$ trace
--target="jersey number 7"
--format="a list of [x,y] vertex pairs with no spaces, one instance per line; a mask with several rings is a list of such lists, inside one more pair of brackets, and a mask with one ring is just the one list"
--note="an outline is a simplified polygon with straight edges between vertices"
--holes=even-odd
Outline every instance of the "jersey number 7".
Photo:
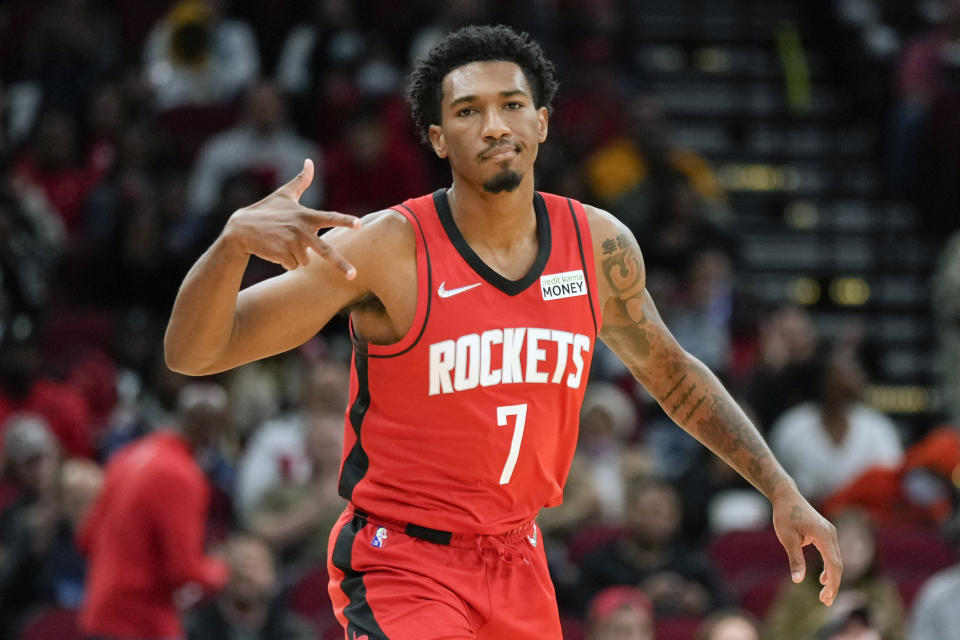
[[523,435],[527,409],[527,404],[521,404],[517,405],[513,405],[497,407],[497,417],[499,426],[507,426],[509,416],[516,416],[516,420],[514,424],[514,430],[509,453],[500,477],[500,485],[509,483],[516,464]]

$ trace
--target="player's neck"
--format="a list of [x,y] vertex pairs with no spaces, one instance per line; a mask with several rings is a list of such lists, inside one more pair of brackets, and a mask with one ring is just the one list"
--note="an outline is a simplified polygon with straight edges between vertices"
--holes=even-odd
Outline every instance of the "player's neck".
[[533,205],[534,186],[532,176],[527,174],[516,190],[494,194],[483,190],[481,186],[468,184],[464,181],[454,178],[454,183],[447,193],[453,219],[466,240],[472,245],[480,243],[490,246],[508,247],[519,241],[525,241],[536,234],[536,218]]

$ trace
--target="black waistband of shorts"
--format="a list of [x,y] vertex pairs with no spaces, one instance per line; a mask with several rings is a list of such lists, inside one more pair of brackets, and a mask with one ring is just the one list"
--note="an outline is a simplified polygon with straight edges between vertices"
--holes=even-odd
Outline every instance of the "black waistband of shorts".
[[500,534],[474,534],[446,531],[384,517],[369,513],[352,505],[353,514],[371,523],[391,530],[400,531],[411,537],[441,545],[466,547],[475,545],[484,538],[500,538],[507,542],[519,539],[525,536],[529,536],[531,531],[535,531],[533,520],[513,529]]

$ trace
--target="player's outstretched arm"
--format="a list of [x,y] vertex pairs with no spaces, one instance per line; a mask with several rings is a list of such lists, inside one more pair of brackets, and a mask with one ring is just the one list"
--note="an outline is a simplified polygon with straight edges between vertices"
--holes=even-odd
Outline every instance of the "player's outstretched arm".
[[[171,369],[190,375],[210,374],[287,350],[308,340],[337,312],[357,296],[362,285],[356,281],[356,270],[337,249],[334,241],[327,242],[316,235],[320,229],[334,226],[353,228],[360,226],[360,220],[352,216],[306,208],[298,200],[313,180],[313,162],[306,160],[302,171],[293,180],[262,200],[234,213],[217,239],[189,270],[177,295],[168,325],[164,343],[166,362]],[[251,254],[281,265],[289,272],[240,291],[241,281]]]
[[819,600],[832,605],[840,584],[842,565],[834,527],[805,500],[753,425],[712,372],[678,344],[663,322],[645,287],[645,269],[640,249],[632,233],[607,213],[589,208],[603,317],[600,337],[619,357],[674,421],[727,462],[771,501],[775,530],[787,553],[793,580],[798,583],[806,573],[802,546],[813,544],[823,556],[825,568],[820,580],[823,585]]

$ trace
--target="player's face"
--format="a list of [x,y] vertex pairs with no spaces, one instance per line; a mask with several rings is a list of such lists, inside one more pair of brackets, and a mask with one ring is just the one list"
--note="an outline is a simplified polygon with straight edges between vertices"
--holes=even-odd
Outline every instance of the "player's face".
[[454,174],[480,184],[489,192],[496,193],[515,190],[527,175],[531,175],[539,144],[546,139],[548,118],[546,107],[535,107],[531,89],[521,68],[513,62],[499,61],[473,62],[454,69],[444,78],[442,86],[441,123],[430,127],[430,138],[438,156],[449,159]]

